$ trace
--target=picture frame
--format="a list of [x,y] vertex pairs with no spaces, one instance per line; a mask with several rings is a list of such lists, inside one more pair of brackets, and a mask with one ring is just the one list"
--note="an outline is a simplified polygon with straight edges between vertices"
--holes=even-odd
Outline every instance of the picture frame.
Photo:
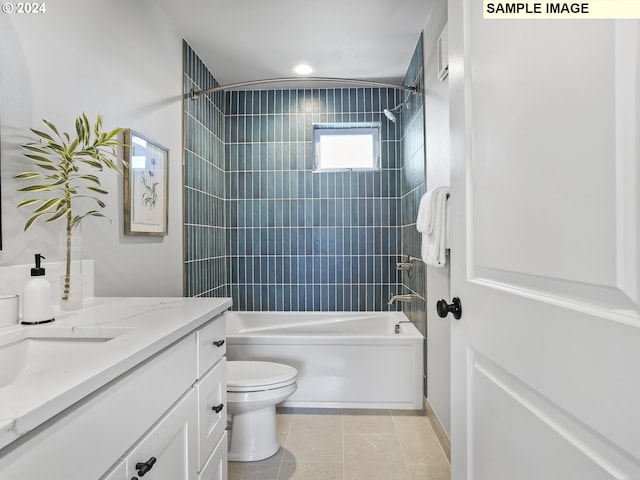
[[168,235],[168,205],[169,149],[154,141],[130,129],[124,129],[124,155],[128,165],[124,170],[124,235],[164,236]]

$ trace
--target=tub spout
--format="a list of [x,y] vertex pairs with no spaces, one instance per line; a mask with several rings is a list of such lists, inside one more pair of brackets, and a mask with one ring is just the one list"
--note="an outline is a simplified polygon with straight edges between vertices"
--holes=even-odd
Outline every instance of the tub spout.
[[402,320],[404,321],[399,321],[396,325],[395,323],[394,332],[396,334],[400,334],[400,324],[405,323],[413,323],[409,320]]
[[417,294],[402,294],[398,295],[392,295],[388,301],[388,305],[392,305],[393,304],[397,301],[406,302],[410,302],[414,299],[417,298]]

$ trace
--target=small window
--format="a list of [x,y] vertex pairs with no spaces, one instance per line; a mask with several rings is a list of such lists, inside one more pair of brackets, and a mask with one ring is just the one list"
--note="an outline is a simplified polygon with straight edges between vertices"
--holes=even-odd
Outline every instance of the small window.
[[315,124],[314,129],[315,171],[364,170],[380,170],[380,125],[368,124]]

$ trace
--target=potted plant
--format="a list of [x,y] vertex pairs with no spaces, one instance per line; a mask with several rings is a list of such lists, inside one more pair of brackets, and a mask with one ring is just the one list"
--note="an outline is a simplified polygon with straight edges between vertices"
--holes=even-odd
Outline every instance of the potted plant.
[[[37,194],[38,198],[32,198],[19,202],[18,207],[33,207],[32,213],[25,223],[25,231],[35,222],[40,219],[50,222],[62,219],[66,222],[65,237],[66,246],[65,271],[61,287],[61,307],[65,309],[65,302],[69,302],[71,291],[72,236],[74,231],[87,216],[104,217],[98,208],[105,208],[105,203],[98,197],[109,193],[101,187],[101,182],[95,172],[107,168],[122,174],[122,166],[126,166],[126,161],[117,158],[117,150],[122,144],[116,138],[122,128],[117,128],[106,132],[102,131],[102,118],[99,114],[93,126],[84,113],[75,120],[75,137],[66,132],[60,133],[57,127],[50,121],[42,119],[48,131],[30,129],[39,138],[35,141],[21,145],[25,156],[31,159],[36,169],[18,174],[15,178],[31,182],[17,191]],[[75,200],[82,198],[96,204],[96,208],[79,213],[73,208],[77,208]]]

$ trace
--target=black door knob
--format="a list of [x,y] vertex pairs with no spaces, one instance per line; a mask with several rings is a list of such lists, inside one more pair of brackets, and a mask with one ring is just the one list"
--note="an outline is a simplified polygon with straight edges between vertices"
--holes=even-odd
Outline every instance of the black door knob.
[[460,319],[462,311],[460,298],[454,297],[451,304],[447,304],[446,300],[442,299],[438,300],[436,307],[438,315],[442,318],[444,318],[449,314],[447,313],[452,313],[455,319]]
[[150,471],[156,462],[156,458],[155,457],[151,457],[147,462],[140,462],[136,463],[135,468],[137,471],[138,469],[137,475],[141,477],[145,475],[149,471]]

